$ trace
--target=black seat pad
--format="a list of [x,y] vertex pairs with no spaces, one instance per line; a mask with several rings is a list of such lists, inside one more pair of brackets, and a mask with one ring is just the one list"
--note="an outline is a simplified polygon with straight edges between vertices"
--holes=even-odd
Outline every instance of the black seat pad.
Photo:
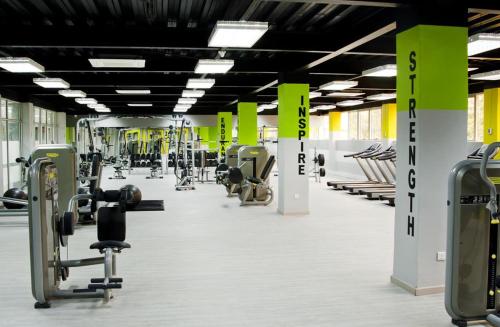
[[248,179],[247,180],[252,183],[254,184],[258,184],[261,183],[261,180],[255,177],[251,176],[246,178]]
[[131,248],[130,244],[120,241],[115,241],[112,240],[108,241],[102,241],[96,242],[90,245],[90,249],[97,249],[102,250],[106,248],[111,248],[120,249],[120,250],[124,248]]

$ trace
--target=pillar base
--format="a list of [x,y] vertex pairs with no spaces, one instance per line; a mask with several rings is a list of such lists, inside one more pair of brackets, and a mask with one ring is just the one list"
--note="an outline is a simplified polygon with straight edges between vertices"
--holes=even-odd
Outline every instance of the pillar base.
[[300,216],[306,216],[310,214],[310,212],[309,211],[299,212],[287,212],[283,210],[279,209],[277,211],[280,215],[287,216],[299,217]]
[[391,283],[405,290],[411,294],[417,296],[435,294],[443,293],[444,291],[444,286],[437,286],[423,287],[417,288],[419,287],[414,287],[401,280],[400,280],[393,276],[391,276]]

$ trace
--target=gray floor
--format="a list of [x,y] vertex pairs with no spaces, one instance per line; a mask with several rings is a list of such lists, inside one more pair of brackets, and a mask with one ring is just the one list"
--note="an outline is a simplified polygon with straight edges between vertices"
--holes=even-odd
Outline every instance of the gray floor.
[[[276,204],[265,207],[239,207],[238,198],[226,199],[223,187],[213,184],[197,184],[197,191],[179,192],[174,191],[172,175],[163,180],[147,180],[137,172],[123,181],[102,181],[105,188],[131,183],[140,186],[144,199],[165,199],[166,212],[128,212],[128,240],[133,246],[118,257],[118,275],[124,278],[124,288],[115,292],[116,297],[108,305],[96,300],[55,302],[50,310],[34,310],[30,289],[28,242],[28,231],[24,218],[3,218],[0,222],[0,256],[2,264],[0,271],[0,326],[175,326],[450,326],[441,295],[414,297],[389,282],[392,266],[394,208],[327,189],[326,185],[311,182],[311,215],[302,217],[283,217],[276,214]],[[96,238],[95,226],[78,228],[69,248],[70,257],[89,257],[97,254],[87,248]],[[103,274],[98,267],[73,268],[67,286],[85,286],[91,277],[99,277]]]

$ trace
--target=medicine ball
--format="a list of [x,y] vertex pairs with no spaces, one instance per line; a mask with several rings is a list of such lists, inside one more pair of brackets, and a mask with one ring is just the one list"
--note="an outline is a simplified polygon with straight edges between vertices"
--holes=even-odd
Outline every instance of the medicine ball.
[[[28,200],[28,197],[26,193],[22,190],[18,188],[11,188],[6,191],[3,196],[9,198],[17,199],[22,200]],[[16,204],[4,201],[3,203],[6,209],[21,209],[25,207],[25,206],[20,204]]]
[[140,203],[142,198],[142,194],[139,188],[134,185],[130,184],[123,186],[122,189],[126,189],[127,193],[127,209],[132,209]]

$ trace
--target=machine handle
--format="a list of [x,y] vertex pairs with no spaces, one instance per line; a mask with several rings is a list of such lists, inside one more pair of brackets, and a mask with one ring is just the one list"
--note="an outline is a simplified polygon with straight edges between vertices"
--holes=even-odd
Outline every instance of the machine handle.
[[497,191],[494,183],[490,179],[487,174],[487,165],[489,158],[494,152],[498,148],[500,147],[500,142],[494,142],[489,145],[485,151],[483,157],[481,161],[480,170],[480,175],[483,180],[487,185],[490,191],[490,199],[486,207],[490,211],[492,216],[496,219],[499,215],[498,210],[497,195]]

